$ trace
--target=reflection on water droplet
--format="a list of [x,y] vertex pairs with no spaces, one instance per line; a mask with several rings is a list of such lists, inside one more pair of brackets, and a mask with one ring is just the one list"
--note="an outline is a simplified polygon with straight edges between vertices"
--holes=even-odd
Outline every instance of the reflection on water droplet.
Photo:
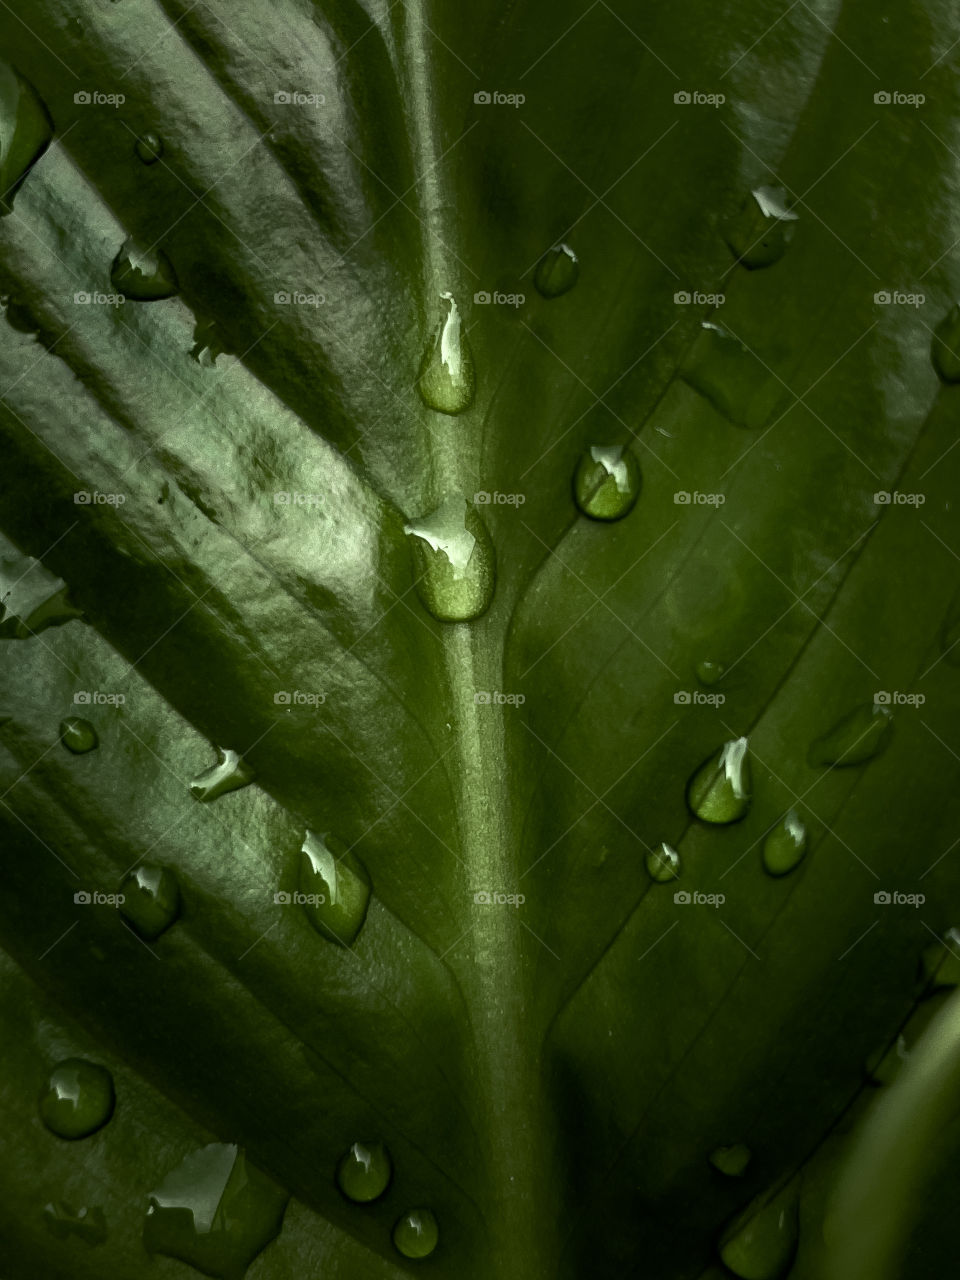
[[561,296],[573,288],[579,278],[579,261],[573,250],[565,242],[552,247],[541,259],[536,268],[534,278],[535,287],[544,298],[551,299]]
[[437,1220],[429,1209],[415,1209],[407,1212],[396,1223],[393,1230],[393,1240],[398,1251],[407,1258],[417,1259],[426,1257],[432,1253],[436,1247],[439,1236]]
[[95,728],[91,722],[79,717],[71,716],[63,719],[60,723],[59,729],[60,739],[64,747],[74,754],[84,754],[97,748],[99,744],[99,739]]
[[438,619],[444,621],[467,621],[480,616],[492,601],[495,582],[495,556],[492,542],[478,511],[462,497],[450,497],[432,513],[404,526],[404,533],[412,538],[418,593],[426,608]]
[[134,301],[151,301],[169,298],[178,292],[179,286],[172,263],[162,250],[142,246],[131,236],[125,241],[112,265],[111,272],[111,283],[117,292]]
[[159,1188],[151,1193],[143,1230],[143,1241],[148,1254],[158,1253],[184,1261],[206,1275],[227,1280],[241,1280],[253,1260],[279,1232],[289,1195],[245,1160],[245,1153],[233,1144],[210,1144],[188,1155],[164,1179]]
[[218,762],[203,770],[194,777],[190,784],[191,793],[200,801],[209,802],[231,791],[239,789],[251,783],[256,776],[254,771],[235,750],[216,747]]
[[422,399],[428,407],[442,413],[454,415],[464,412],[473,401],[475,390],[475,373],[472,351],[467,337],[463,330],[460,312],[452,293],[445,292],[440,295],[442,310],[442,318],[426,344],[419,371],[418,388]]
[[751,770],[746,736],[728,742],[701,765],[690,778],[687,789],[687,802],[693,814],[703,821],[713,824],[727,824],[740,820],[747,812],[751,799]]
[[722,663],[709,660],[704,660],[697,663],[695,669],[698,680],[702,683],[709,686],[716,684],[724,675],[726,668]]
[[321,900],[317,903],[307,903],[302,906],[314,929],[330,940],[346,946],[353,942],[364,923],[371,892],[370,878],[361,862],[341,841],[328,833],[320,835],[307,831],[301,850],[298,874],[298,888],[304,895],[315,895]]
[[34,88],[7,63],[0,61],[0,216],[11,213],[15,196],[30,170],[47,148],[54,132],[54,126],[46,107]]
[[941,379],[947,383],[960,382],[960,303],[955,303],[935,328],[931,343],[931,357],[934,368]]
[[798,1188],[792,1183],[771,1199],[766,1195],[759,1196],[725,1228],[720,1240],[720,1256],[725,1265],[741,1280],[778,1280],[786,1274],[792,1264],[798,1242]]
[[742,1143],[714,1148],[708,1157],[710,1164],[720,1172],[729,1177],[742,1177],[750,1161],[752,1154],[749,1148]]
[[792,237],[798,215],[789,208],[784,189],[760,186],[747,196],[738,212],[726,225],[723,232],[724,238],[734,254],[743,265],[752,269],[768,266],[782,257]]
[[778,876],[786,875],[796,867],[804,857],[807,841],[806,829],[795,809],[791,808],[774,828],[767,834],[763,847],[763,863],[765,868],[771,875]]
[[874,703],[857,707],[843,718],[826,734],[814,741],[809,748],[807,760],[810,767],[831,766],[841,767],[861,764],[873,758],[884,750],[889,740],[892,723],[892,714],[887,706]]
[[137,139],[135,146],[135,151],[138,158],[146,165],[154,164],[163,154],[164,146],[161,138],[156,133],[148,132]]
[[666,883],[679,877],[681,866],[680,857],[676,849],[664,841],[660,845],[646,854],[645,863],[647,872],[654,881],[660,883]]
[[181,901],[177,878],[171,869],[155,864],[147,863],[141,865],[125,877],[119,890],[124,896],[124,901],[119,908],[120,912],[140,936],[148,941],[156,939],[174,922],[180,913]]
[[762,426],[773,404],[759,394],[767,381],[767,372],[761,362],[739,339],[717,324],[705,321],[680,372],[682,380],[710,401],[717,411],[736,425],[750,428]]
[[641,475],[639,465],[633,453],[618,445],[614,446],[592,446],[582,454],[574,478],[574,496],[578,507],[585,515],[598,520],[617,520],[628,514],[636,502],[641,488]]
[[46,1226],[53,1235],[61,1240],[73,1235],[92,1245],[103,1244],[107,1238],[107,1228],[105,1215],[101,1208],[84,1206],[75,1211],[67,1202],[58,1200],[45,1205],[43,1212],[43,1219]]
[[104,1067],[80,1058],[68,1058],[55,1066],[40,1097],[39,1110],[41,1120],[51,1132],[64,1139],[79,1139],[89,1136],[107,1123],[113,1113],[115,1100],[113,1081],[110,1072]]
[[348,1198],[359,1203],[371,1202],[383,1194],[390,1181],[392,1170],[390,1157],[382,1143],[366,1143],[356,1142],[342,1158],[337,1168],[337,1183]]

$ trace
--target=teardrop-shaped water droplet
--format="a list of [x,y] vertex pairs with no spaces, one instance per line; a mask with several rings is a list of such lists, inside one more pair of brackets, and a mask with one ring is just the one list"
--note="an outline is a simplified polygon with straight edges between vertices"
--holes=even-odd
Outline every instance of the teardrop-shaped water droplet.
[[786,875],[796,867],[805,856],[807,841],[807,831],[796,810],[791,808],[767,835],[763,847],[763,864],[768,873],[775,876]]
[[326,938],[346,946],[354,941],[364,922],[371,893],[371,882],[364,866],[344,844],[329,833],[321,835],[308,831],[301,848],[298,876],[298,888],[305,895],[317,896],[318,901],[304,904],[303,908],[314,928]]
[[734,254],[743,265],[752,269],[768,266],[782,257],[792,237],[798,215],[788,206],[784,189],[760,186],[747,196],[738,212],[726,225],[723,232],[724,238]]
[[736,337],[720,326],[711,322],[703,322],[700,331],[680,372],[682,380],[710,401],[717,411],[736,425],[753,428],[763,425],[775,401],[768,394],[762,395],[768,379],[767,372],[760,360]]
[[747,738],[742,737],[728,742],[701,765],[690,778],[687,789],[687,800],[692,813],[701,820],[713,824],[728,824],[742,819],[750,806],[752,781]]
[[388,1152],[382,1143],[368,1143],[358,1142],[353,1144],[347,1153],[341,1158],[337,1170],[337,1182],[344,1194],[350,1199],[359,1203],[367,1203],[377,1199],[383,1194],[389,1184],[392,1172],[392,1165]]
[[534,283],[538,291],[544,298],[551,299],[561,296],[571,290],[577,282],[579,275],[579,261],[573,250],[564,242],[552,247],[540,260],[535,270]]
[[52,1070],[39,1102],[39,1112],[42,1121],[51,1132],[65,1139],[79,1139],[89,1136],[106,1124],[113,1114],[115,1099],[113,1080],[110,1072],[103,1066],[78,1058],[68,1058],[57,1064]]
[[169,868],[146,862],[124,877],[120,890],[125,899],[119,907],[120,912],[142,938],[148,941],[156,940],[177,918],[182,907],[179,886],[175,873]]
[[581,455],[574,479],[574,496],[578,507],[585,515],[598,520],[616,521],[628,514],[636,502],[641,488],[641,472],[635,456],[621,445],[612,446],[592,446]]
[[655,848],[647,852],[645,859],[646,869],[652,880],[659,883],[664,883],[677,879],[680,873],[681,867],[680,856],[676,849],[665,841]]
[[943,942],[934,942],[924,949],[921,955],[920,977],[922,982],[931,989],[952,988],[960,985],[960,930],[951,927],[943,934]]
[[112,265],[111,272],[111,283],[117,292],[134,301],[150,301],[166,299],[175,295],[180,289],[173,266],[166,254],[160,249],[141,246],[133,236],[125,241]]
[[59,1239],[64,1239],[71,1235],[78,1237],[91,1245],[103,1244],[107,1238],[107,1228],[106,1219],[102,1208],[83,1206],[76,1210],[65,1201],[59,1200],[46,1204],[43,1211],[44,1222],[49,1231]]
[[788,1272],[795,1254],[798,1238],[798,1188],[792,1183],[771,1199],[760,1195],[740,1214],[735,1218],[722,1234],[720,1242],[720,1256],[725,1265],[741,1280],[778,1280]]
[[0,624],[0,638],[24,639],[49,627],[83,617],[82,612],[72,604],[65,581],[45,569],[41,562],[32,557],[15,554],[0,555],[0,608],[2,612]]
[[941,379],[947,383],[960,382],[960,303],[955,303],[935,328],[931,343],[931,357],[934,368]]
[[7,63],[0,61],[0,216],[11,213],[15,195],[32,167],[45,151],[53,135],[54,126],[46,107],[34,88]]
[[244,1152],[231,1144],[210,1144],[184,1158],[164,1179],[159,1188],[151,1193],[143,1230],[143,1241],[148,1253],[165,1255],[184,1261],[206,1275],[224,1280],[240,1280],[253,1260],[279,1233],[289,1195],[247,1161]]
[[404,1214],[396,1223],[393,1230],[393,1241],[398,1251],[407,1258],[417,1259],[429,1256],[435,1249],[439,1238],[438,1225],[435,1217],[429,1209],[413,1209]]
[[863,763],[877,756],[887,746],[892,726],[892,714],[887,706],[874,703],[859,706],[845,716],[827,733],[813,742],[808,751],[808,764],[812,767],[828,766],[841,767]]
[[426,608],[439,620],[455,622],[471,620],[483,614],[492,600],[495,582],[495,555],[492,541],[478,512],[462,497],[450,497],[432,513],[404,526],[404,533],[412,538],[418,593]]
[[152,132],[146,132],[138,138],[135,145],[135,151],[138,158],[146,165],[152,165],[163,156],[164,146],[162,139],[156,134]]
[[426,345],[419,370],[418,386],[421,397],[428,407],[442,413],[454,415],[464,412],[473,401],[475,390],[475,373],[472,351],[466,334],[463,330],[461,314],[452,293],[445,292],[440,295],[442,312],[441,320]]
[[98,747],[99,739],[95,728],[91,722],[80,717],[71,716],[63,719],[60,723],[59,729],[60,739],[64,747],[74,754],[82,754],[92,751]]
[[251,783],[256,776],[254,771],[235,750],[216,747],[218,762],[199,772],[190,783],[191,793],[200,801],[209,802],[231,791],[239,789]]
[[726,670],[724,664],[710,660],[703,660],[696,664],[695,671],[698,679],[703,685],[711,686],[719,682]]
[[716,1147],[711,1153],[708,1158],[711,1165],[726,1176],[733,1177],[741,1177],[745,1172],[753,1155],[750,1150],[744,1143]]

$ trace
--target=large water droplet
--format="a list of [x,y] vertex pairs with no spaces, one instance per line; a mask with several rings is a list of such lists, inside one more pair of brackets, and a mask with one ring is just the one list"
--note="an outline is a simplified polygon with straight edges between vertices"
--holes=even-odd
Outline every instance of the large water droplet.
[[337,838],[329,834],[321,835],[308,831],[302,845],[298,873],[298,888],[304,895],[318,895],[320,902],[304,904],[304,909],[311,923],[317,931],[330,940],[345,945],[352,943],[363,925],[371,892],[371,882],[364,866]]
[[429,1209],[415,1209],[407,1212],[396,1223],[393,1230],[393,1240],[398,1251],[407,1258],[417,1259],[426,1257],[432,1253],[436,1247],[439,1236],[437,1220]]
[[64,1239],[71,1235],[77,1236],[92,1246],[104,1243],[107,1238],[107,1228],[106,1219],[102,1208],[83,1206],[76,1210],[65,1201],[54,1201],[45,1205],[43,1212],[44,1223],[53,1235],[60,1239]]
[[763,847],[763,863],[765,868],[771,875],[778,876],[786,875],[796,867],[805,856],[807,841],[807,831],[796,810],[790,809],[771,831],[767,834]]
[[162,157],[164,146],[162,139],[156,133],[146,132],[138,138],[135,145],[135,152],[138,158],[146,165],[152,165]]
[[120,890],[124,895],[124,901],[119,908],[120,912],[140,936],[148,941],[156,939],[177,919],[181,908],[181,899],[177,878],[171,869],[155,864],[146,863],[141,865],[124,878]]
[[200,801],[209,802],[231,791],[239,789],[251,783],[256,776],[254,771],[235,750],[216,747],[218,761],[197,774],[191,782],[190,787],[192,794]]
[[892,714],[887,706],[874,703],[857,707],[843,718],[826,734],[814,741],[809,748],[807,759],[810,767],[831,766],[850,766],[866,762],[880,753],[888,743],[892,726]]
[[175,295],[180,289],[172,263],[163,251],[155,248],[151,249],[142,246],[132,236],[125,241],[112,265],[111,272],[111,282],[116,291],[135,301],[149,301],[165,299]]
[[368,1143],[356,1142],[340,1160],[337,1171],[337,1183],[348,1198],[356,1202],[365,1203],[375,1200],[385,1192],[391,1178],[392,1166],[388,1152],[382,1143]]
[[960,930],[950,927],[943,936],[943,942],[934,942],[924,949],[921,955],[920,977],[924,984],[933,989],[944,988],[952,988],[960,985]]
[[52,574],[35,558],[16,554],[0,555],[0,606],[3,610],[0,625],[0,638],[24,639],[45,629],[84,616],[70,601],[68,589],[63,579]]
[[680,372],[681,379],[709,400],[716,410],[736,425],[747,427],[762,426],[773,404],[759,394],[766,384],[767,372],[758,358],[733,335],[717,324],[705,321]]
[[935,328],[931,344],[931,357],[934,368],[941,379],[947,383],[960,382],[960,303],[955,303]]
[[480,616],[492,601],[495,582],[495,554],[491,539],[479,514],[462,496],[449,498],[432,513],[404,526],[404,533],[414,539],[413,544],[418,593],[427,609],[438,619],[444,621],[467,621]]
[[743,818],[749,807],[751,799],[751,770],[746,736],[728,742],[701,765],[690,778],[687,789],[687,800],[692,813],[703,821],[714,824],[728,824]]
[[768,266],[782,257],[792,237],[798,215],[789,208],[783,188],[760,186],[748,195],[737,214],[726,225],[723,232],[725,240],[738,260],[750,269]]
[[418,386],[421,397],[429,408],[452,415],[464,412],[473,401],[475,390],[475,375],[472,351],[467,337],[463,330],[460,312],[452,293],[445,292],[440,295],[442,311],[442,318],[426,345],[419,370]]
[[708,1157],[710,1164],[720,1172],[729,1177],[741,1177],[745,1172],[752,1157],[750,1149],[743,1143],[715,1148]]
[[551,299],[561,296],[573,288],[579,278],[579,261],[573,250],[563,242],[552,247],[540,260],[536,268],[534,278],[535,287],[544,298]]
[[725,672],[726,668],[722,663],[710,660],[702,660],[696,663],[695,672],[699,681],[704,685],[711,686],[719,682]]
[[764,1196],[757,1197],[744,1211],[735,1218],[721,1236],[720,1255],[723,1262],[740,1280],[777,1280],[786,1274],[794,1258],[798,1237],[798,1194],[795,1184],[790,1184],[771,1200]]
[[6,63],[0,61],[0,216],[11,213],[15,195],[32,167],[45,151],[53,135],[54,127],[45,105],[31,84]]
[[601,520],[617,520],[628,514],[636,502],[641,486],[641,475],[639,465],[633,453],[619,446],[592,446],[582,454],[574,479],[574,496],[578,507],[586,516]]
[[289,1195],[245,1160],[245,1153],[233,1144],[211,1144],[185,1157],[164,1179],[159,1188],[151,1194],[143,1230],[144,1245],[150,1254],[158,1253],[184,1261],[206,1275],[227,1280],[241,1280],[252,1261],[279,1232]]
[[652,880],[659,883],[664,883],[677,879],[680,873],[681,865],[679,854],[675,848],[666,842],[662,842],[659,846],[647,852],[645,859],[646,869]]
[[99,744],[97,731],[91,722],[80,717],[72,716],[63,719],[60,723],[59,729],[60,739],[64,747],[74,754],[84,754],[97,748]]
[[40,1096],[39,1111],[42,1121],[51,1132],[65,1139],[79,1139],[89,1136],[107,1123],[113,1113],[115,1098],[112,1074],[104,1067],[80,1058],[69,1058],[56,1065],[51,1072],[48,1082]]

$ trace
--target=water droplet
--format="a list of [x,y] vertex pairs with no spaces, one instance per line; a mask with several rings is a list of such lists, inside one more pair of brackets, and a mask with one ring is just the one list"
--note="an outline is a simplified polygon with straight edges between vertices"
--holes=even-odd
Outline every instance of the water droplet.
[[135,151],[138,158],[146,165],[152,165],[163,156],[164,146],[162,139],[156,133],[148,132],[138,138],[135,145]]
[[125,899],[118,909],[142,938],[150,942],[159,937],[178,917],[181,907],[181,899],[177,878],[171,869],[155,864],[146,863],[141,865],[125,877],[120,889]]
[[31,84],[6,63],[0,61],[0,216],[12,212],[14,197],[32,167],[43,154],[53,136],[54,126],[45,105]]
[[423,1258],[431,1254],[436,1247],[439,1237],[437,1220],[429,1209],[415,1209],[407,1212],[396,1223],[393,1230],[393,1240],[397,1249],[403,1256],[413,1259]]
[[729,1177],[740,1177],[744,1174],[752,1156],[750,1149],[742,1143],[728,1146],[721,1146],[714,1149],[708,1157],[710,1164],[720,1172]]
[[61,743],[73,754],[84,754],[97,748],[99,744],[99,739],[95,728],[91,722],[79,717],[72,716],[64,718],[60,723],[59,730]]
[[767,834],[763,847],[763,861],[765,869],[772,875],[778,876],[786,875],[796,867],[805,856],[807,841],[807,831],[796,810],[791,808],[774,828]]
[[746,736],[727,742],[694,772],[687,786],[687,800],[692,813],[706,823],[727,824],[743,818],[749,807],[751,799],[751,770]]
[[441,320],[426,345],[419,370],[418,386],[421,397],[428,407],[442,413],[454,415],[464,412],[473,401],[475,390],[475,375],[472,351],[467,337],[462,328],[462,317],[452,293],[445,292],[440,295],[443,310]]
[[798,1239],[798,1189],[792,1182],[780,1193],[770,1198],[765,1195],[757,1197],[742,1213],[738,1214],[721,1236],[720,1255],[723,1262],[740,1280],[776,1280],[785,1275],[793,1261]]
[[634,455],[622,446],[592,446],[581,455],[574,480],[574,496],[578,507],[586,516],[601,520],[617,520],[627,515],[637,501],[641,486],[641,475],[639,465]]
[[356,1142],[342,1158],[337,1168],[337,1182],[344,1194],[353,1201],[365,1203],[375,1200],[383,1194],[389,1183],[392,1172],[392,1164],[388,1153],[382,1143],[364,1143]]
[[812,743],[808,752],[808,763],[811,767],[830,766],[850,766],[866,762],[884,750],[888,742],[892,725],[892,714],[888,707],[874,703],[860,706],[841,719],[829,732]]
[[0,624],[0,637],[22,639],[42,631],[49,626],[59,625],[84,615],[70,601],[68,588],[62,578],[57,577],[44,568],[40,561],[28,556],[14,555],[1,555],[0,560],[0,605],[3,609]]
[[955,303],[935,328],[931,344],[931,357],[934,368],[941,379],[947,383],[960,382],[960,303]]
[[492,542],[478,511],[461,496],[449,498],[432,513],[404,526],[404,533],[413,538],[417,590],[426,608],[441,621],[468,621],[483,614],[492,600],[495,582],[495,555]]
[[540,260],[536,268],[534,278],[535,287],[542,296],[548,299],[556,298],[566,293],[574,287],[579,277],[579,261],[573,250],[565,242],[552,247]]
[[220,355],[232,353],[232,345],[225,337],[216,321],[196,318],[193,336],[194,344],[190,352],[191,357],[204,367],[214,367],[217,359]]
[[709,660],[703,660],[696,663],[695,672],[698,679],[704,685],[711,686],[719,682],[726,670],[724,664]]
[[747,196],[738,212],[726,225],[723,232],[726,242],[739,261],[750,269],[768,266],[782,258],[793,235],[797,214],[790,209],[783,189],[761,186]]
[[303,894],[319,896],[319,904],[305,904],[303,908],[315,929],[330,940],[346,946],[353,942],[364,923],[371,891],[371,882],[364,866],[337,838],[329,834],[318,835],[308,830],[301,849],[298,876],[298,887]]
[[646,869],[652,880],[659,883],[666,883],[679,877],[681,867],[679,854],[675,848],[663,841],[659,846],[652,850],[647,852],[645,859]]
[[114,1110],[115,1097],[112,1077],[107,1068],[80,1058],[69,1058],[54,1066],[39,1102],[40,1118],[51,1132],[65,1139],[79,1139],[89,1136],[108,1122]]
[[943,989],[919,1004],[893,1042],[885,1042],[880,1049],[870,1056],[865,1065],[866,1073],[871,1083],[882,1086],[893,1083],[900,1074],[929,1025],[951,997],[949,991]]
[[920,977],[924,984],[935,989],[940,988],[950,988],[960,985],[960,930],[949,928],[944,935],[944,943],[934,942],[924,949],[921,955]]
[[736,337],[720,326],[711,322],[703,322],[700,331],[680,372],[681,379],[709,400],[716,410],[734,424],[745,427],[761,427],[773,404],[759,394],[766,382],[767,372],[758,358]]
[[197,774],[190,783],[191,792],[199,801],[210,802],[231,791],[239,789],[251,783],[256,776],[254,771],[235,750],[216,747],[218,761]]
[[184,1261],[206,1275],[227,1280],[241,1280],[253,1260],[279,1233],[289,1195],[245,1160],[245,1153],[234,1144],[210,1144],[188,1155],[164,1179],[159,1189],[151,1193],[143,1230],[143,1243],[150,1254],[158,1253]]
[[64,1201],[57,1201],[46,1204],[42,1213],[45,1224],[52,1234],[61,1240],[74,1235],[91,1245],[99,1245],[107,1240],[107,1228],[105,1215],[100,1207],[84,1207],[74,1210],[71,1205]]
[[179,286],[172,263],[162,250],[145,248],[138,243],[135,238],[131,237],[125,241],[112,265],[111,272],[111,282],[116,291],[135,301],[151,301],[169,298],[178,292]]

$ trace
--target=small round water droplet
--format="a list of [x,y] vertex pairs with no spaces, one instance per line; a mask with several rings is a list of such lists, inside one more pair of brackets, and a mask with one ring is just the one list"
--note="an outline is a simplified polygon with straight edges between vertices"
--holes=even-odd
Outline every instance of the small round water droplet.
[[118,909],[141,937],[148,941],[155,940],[174,922],[180,913],[181,901],[177,878],[171,869],[155,864],[146,863],[141,865],[124,878],[120,890],[125,899]]
[[641,475],[639,465],[633,453],[620,446],[592,446],[581,455],[574,479],[574,496],[578,507],[586,515],[594,519],[610,521],[620,519],[627,515],[636,503],[641,487]]
[[45,152],[54,133],[54,126],[45,105],[31,84],[4,62],[0,62],[0,215],[6,215],[12,212],[14,197],[33,166]]
[[722,663],[710,660],[703,660],[696,663],[695,672],[699,681],[704,685],[711,686],[719,682],[725,673],[726,668]]
[[741,1177],[745,1173],[752,1156],[750,1149],[742,1143],[728,1146],[721,1146],[714,1149],[710,1154],[708,1158],[711,1165],[726,1176],[733,1177]]
[[216,749],[218,759],[216,763],[203,770],[195,776],[190,785],[191,792],[199,801],[210,802],[227,793],[244,787],[250,784],[256,776],[254,771],[235,750],[219,748]]
[[477,510],[462,497],[451,497],[432,513],[404,526],[404,533],[412,538],[417,590],[424,605],[438,620],[453,622],[469,621],[483,614],[492,600],[495,583],[495,552],[488,532]]
[[577,282],[579,275],[579,261],[573,250],[563,242],[552,247],[540,260],[536,268],[534,278],[535,287],[544,298],[551,299],[561,296],[571,290]]
[[790,809],[773,829],[767,834],[763,847],[763,864],[768,873],[775,876],[785,875],[792,871],[802,860],[806,851],[807,839],[806,829],[795,809]]
[[150,301],[166,299],[175,295],[180,289],[173,266],[166,254],[160,249],[141,246],[132,236],[123,244],[111,267],[111,283],[117,292],[134,301]]
[[164,146],[162,139],[156,133],[148,132],[138,138],[135,145],[135,151],[138,158],[146,165],[151,165],[157,162],[163,154]]
[[742,819],[750,806],[752,781],[747,738],[742,737],[728,742],[701,765],[690,778],[687,789],[687,800],[692,813],[701,820],[713,824],[728,824]]
[[720,1255],[723,1262],[741,1280],[779,1280],[788,1272],[796,1252],[798,1237],[798,1194],[796,1185],[792,1183],[772,1198],[758,1196],[742,1213],[738,1214],[721,1236]]
[[432,1253],[436,1247],[439,1236],[437,1220],[429,1209],[415,1209],[407,1212],[396,1223],[393,1230],[393,1241],[398,1251],[407,1258],[417,1259],[426,1257]]
[[344,1194],[350,1199],[359,1203],[371,1202],[381,1196],[388,1186],[392,1172],[390,1157],[382,1143],[366,1143],[356,1142],[342,1158],[337,1168],[337,1182]]
[[302,905],[313,927],[327,939],[348,946],[354,941],[364,923],[371,893],[371,882],[364,866],[340,840],[328,833],[320,835],[308,830],[301,848],[298,872],[298,889],[312,900]]
[[64,718],[60,723],[59,730],[61,743],[73,754],[84,754],[97,748],[99,744],[99,739],[95,728],[91,722],[79,717],[72,716]]
[[58,1200],[46,1204],[43,1211],[43,1219],[48,1230],[56,1237],[61,1240],[73,1235],[92,1245],[103,1244],[107,1238],[107,1228],[106,1219],[102,1208],[84,1206],[75,1210],[68,1202]]
[[475,390],[475,374],[472,350],[462,326],[462,319],[456,301],[451,293],[445,292],[440,295],[442,314],[441,320],[426,344],[419,371],[418,388],[424,403],[433,410],[455,416],[465,411],[473,401]]
[[763,425],[773,404],[766,395],[761,395],[770,376],[760,360],[734,335],[715,323],[703,321],[700,331],[680,372],[681,379],[708,400],[719,413],[738,426],[753,428]]
[[789,208],[784,189],[760,186],[748,195],[737,214],[724,227],[724,238],[734,254],[743,265],[752,269],[768,266],[782,258],[792,237],[798,215]]
[[960,382],[960,303],[955,303],[935,328],[931,343],[931,357],[934,368],[941,379],[948,384]]
[[652,880],[659,883],[664,883],[677,879],[681,868],[680,857],[676,849],[667,842],[663,842],[653,850],[647,852],[645,859],[646,869]]
[[829,766],[842,767],[861,764],[877,756],[887,746],[892,726],[892,714],[887,706],[874,703],[857,707],[835,724],[829,732],[814,741],[809,748],[807,759],[811,767]]
[[104,1067],[80,1058],[69,1058],[54,1066],[39,1102],[39,1110],[42,1121],[51,1132],[65,1139],[79,1139],[89,1136],[108,1122],[114,1110],[115,1096],[111,1073]]

